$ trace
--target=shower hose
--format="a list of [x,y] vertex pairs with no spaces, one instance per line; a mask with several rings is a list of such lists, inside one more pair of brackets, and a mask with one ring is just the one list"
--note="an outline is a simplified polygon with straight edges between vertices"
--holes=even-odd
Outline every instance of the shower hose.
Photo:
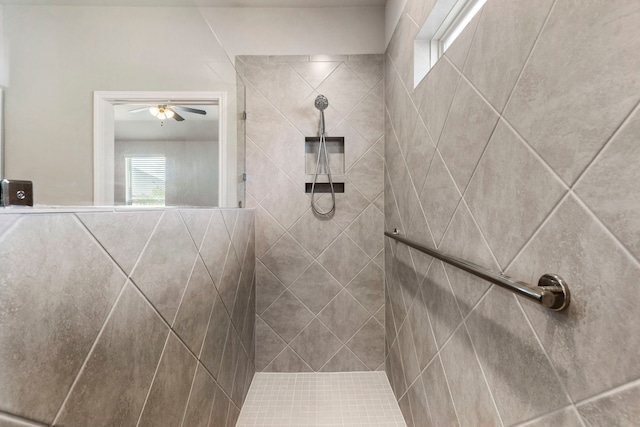
[[[328,105],[328,99],[322,95],[319,95],[315,101],[315,105],[320,111],[319,134],[319,141],[318,154],[315,172],[311,190],[311,208],[316,215],[323,218],[331,218],[335,212],[336,203],[334,187],[330,170],[329,157],[327,152],[325,131],[324,112]],[[315,185],[316,187],[318,177],[322,171],[322,164],[321,159],[324,154],[324,164],[326,173],[330,185],[332,202],[330,210],[322,211],[317,205],[315,199]]]

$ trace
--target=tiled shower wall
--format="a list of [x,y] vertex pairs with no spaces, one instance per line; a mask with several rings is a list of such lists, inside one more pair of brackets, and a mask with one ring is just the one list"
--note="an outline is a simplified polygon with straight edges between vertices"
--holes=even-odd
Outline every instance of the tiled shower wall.
[[[246,83],[247,206],[256,208],[256,289],[257,294],[256,345],[256,368],[260,371],[298,372],[307,371],[358,371],[382,369],[384,360],[383,221],[383,55],[320,56],[237,56],[236,67]],[[313,106],[317,94],[325,94],[330,104],[325,112],[327,136],[344,136],[344,173],[333,164],[333,172],[345,174],[345,192],[337,195],[335,216],[329,220],[317,219],[310,208],[310,197],[305,192],[305,136],[318,136],[319,111]],[[318,200],[326,211],[330,196],[325,195]]]
[[509,426],[524,423],[528,426],[632,426],[640,421],[640,243],[640,73],[640,4],[635,0],[593,1],[545,0],[490,0],[420,84],[413,89],[413,40],[435,1],[409,0],[387,51],[385,67],[386,134],[385,217],[387,230],[396,227],[411,238],[534,285],[543,273],[558,273],[571,285],[572,303],[567,312],[553,313],[396,243],[386,242],[387,313],[386,318],[387,372],[409,426]]
[[201,426],[234,426],[253,375],[254,287],[254,214],[251,210],[191,210],[61,213],[0,214],[0,426]]

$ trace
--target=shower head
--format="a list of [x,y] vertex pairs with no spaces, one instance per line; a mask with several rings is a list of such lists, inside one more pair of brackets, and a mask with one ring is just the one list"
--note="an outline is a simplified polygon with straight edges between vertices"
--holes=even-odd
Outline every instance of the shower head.
[[318,95],[315,100],[315,106],[318,110],[322,111],[326,109],[329,105],[328,100],[324,95]]

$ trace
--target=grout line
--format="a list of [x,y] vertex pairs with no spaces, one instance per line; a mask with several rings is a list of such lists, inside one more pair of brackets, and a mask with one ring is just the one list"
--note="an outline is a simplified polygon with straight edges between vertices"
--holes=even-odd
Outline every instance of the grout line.
[[592,159],[578,176],[570,187],[573,191],[577,187],[584,178],[597,162],[602,157],[608,146],[612,145],[613,141],[615,141],[619,135],[623,131],[627,124],[631,121],[635,114],[640,112],[640,102],[638,102],[635,107],[632,108],[630,112],[622,121],[618,127],[614,130],[612,134],[607,141],[600,149]]
[[630,250],[610,229],[588,206],[577,194],[571,192],[571,193],[576,201],[587,213],[589,215],[604,229],[605,234],[608,234],[617,244],[631,259],[639,268],[640,266],[640,261]]
[[[54,424],[60,415],[74,388],[86,366],[91,355],[97,344],[98,340],[103,332],[109,319],[111,318],[117,304],[121,298],[125,288],[127,287],[127,283],[131,283],[133,287],[138,293],[147,303],[159,318],[167,327],[169,331],[169,335],[173,332],[175,336],[184,347],[197,361],[214,380],[217,383],[214,376],[204,364],[200,361],[200,354],[201,356],[206,340],[206,332],[198,355],[196,355],[180,336],[175,332],[173,328],[163,316],[159,312],[154,305],[138,287],[132,279],[128,277],[123,286],[111,309],[111,310],[97,336],[84,362],[67,395],[54,420]],[[132,271],[133,272],[139,263],[143,253],[145,252],[161,221],[164,215],[164,211],[156,223],[155,227],[145,245],[138,258],[138,260]],[[216,294],[222,303],[227,313],[230,320],[227,335],[232,332],[232,328],[238,337],[241,337],[234,325],[222,298],[219,296],[217,288],[214,284]],[[197,250],[197,254],[190,275],[190,279],[198,259],[199,257],[203,262],[201,252]],[[248,357],[249,351],[244,346],[241,339],[239,339],[241,347]],[[211,309],[207,331],[210,324],[210,322],[215,304],[215,299]],[[188,281],[181,299],[181,302],[184,297],[189,281]],[[80,220],[81,225],[86,229],[86,225]],[[159,363],[164,353],[164,347],[159,360]],[[205,268],[210,278],[210,274],[205,264]],[[149,394],[153,382],[152,382],[148,391]],[[208,231],[208,227],[205,233],[205,238]],[[174,321],[177,315],[177,311],[174,317]],[[142,411],[139,416],[142,417]],[[225,341],[225,349],[226,347],[226,339]],[[222,352],[224,355],[224,347]],[[165,343],[165,348],[166,346],[167,340]],[[154,372],[154,379],[156,374]],[[98,244],[101,245],[98,240]],[[111,256],[107,252],[107,255]],[[156,373],[158,368],[156,367]],[[144,405],[142,409],[144,411]],[[146,406],[146,399],[145,404]]]
[[561,185],[567,189],[571,188],[558,173],[554,169],[536,150],[504,116],[501,116],[500,118],[504,125],[508,127],[525,146],[528,150],[537,160],[541,162],[543,167],[558,181]]
[[166,211],[161,211],[161,214],[156,223],[145,244],[132,268],[130,273],[126,275],[128,279],[133,282],[132,276],[141,262],[142,258],[150,244],[151,241],[155,235],[160,225],[164,218]]
[[572,405],[574,405],[574,402],[571,396],[565,383],[559,374],[557,369],[554,364],[553,361],[544,345],[541,340],[538,333],[532,323],[529,317],[523,307],[520,300],[514,295],[513,298],[515,299],[517,306],[520,310],[526,321],[534,337],[540,348],[541,348],[546,359],[551,368],[556,380],[559,384],[565,395],[568,401]]
[[575,406],[581,406],[595,402],[603,398],[609,397],[628,390],[635,388],[640,387],[640,378],[636,378],[636,379],[628,382],[622,385],[614,387],[605,391],[588,398],[581,400],[575,402]]
[[[20,214],[4,214],[3,212],[3,215],[14,215],[16,218],[1,232],[0,233],[0,242],[2,242],[2,238],[14,229],[21,220],[24,216]],[[0,208],[0,210],[5,210],[5,208]]]
[[492,258],[501,273],[504,271],[500,265],[484,234],[482,231],[471,210],[463,197],[462,201],[474,224],[480,234],[480,238],[481,237],[485,246]]
[[128,284],[129,280],[126,280],[120,290],[118,295],[112,305],[110,310],[96,336],[89,350],[66,395],[53,420],[52,425],[55,425],[62,413],[70,397],[81,377],[96,347],[98,342],[104,331],[109,321],[112,317],[118,303],[121,299]]
[[[19,423],[19,427],[27,427],[27,423],[29,427],[48,427],[50,424],[44,424],[38,421],[33,420],[22,417],[8,412],[0,411],[0,422],[7,421],[11,422],[11,425],[14,425],[13,422]],[[18,424],[15,425],[18,426]]]
[[[482,16],[484,12],[485,7],[483,6],[467,25],[465,28],[466,29],[476,17],[478,21],[473,32],[473,34],[462,63],[462,70],[460,70],[461,75],[466,64],[469,54],[474,43],[478,28],[482,20]],[[447,56],[445,51],[443,55],[450,63],[454,62]]]
[[[186,283],[182,292],[178,306],[172,320],[171,325],[172,329],[174,327],[183,302],[189,288],[192,283],[191,282],[195,268],[200,257],[199,251],[195,257],[188,277]],[[206,270],[206,265],[205,268]]]
[[154,384],[159,368],[164,357],[165,352],[168,345],[168,342],[171,335],[171,330],[169,329],[162,351],[159,358],[152,378],[148,388],[144,402],[140,410],[140,413],[135,426],[139,426],[141,420]]
[[205,240],[206,235],[213,216],[213,212],[208,210],[210,213],[208,221],[200,243],[198,244],[193,233],[189,228],[183,215],[186,210],[182,209],[178,211],[182,221],[186,228],[188,233],[191,237],[199,253]]
[[557,0],[554,1],[549,10],[546,17],[537,34],[533,44],[521,69],[502,109],[501,115],[506,111],[509,104],[515,92],[516,87],[517,87],[521,80],[525,70],[529,64],[543,33],[546,28],[552,14],[555,9],[557,4]]
[[[435,146],[438,147],[440,143],[441,137],[448,122],[450,117],[450,114],[452,110],[454,101],[460,87],[460,80],[461,82],[463,72],[444,54],[441,58],[442,60],[443,56],[445,59],[458,75],[456,82],[456,86],[447,109],[444,122],[443,123],[437,138],[434,142]],[[466,60],[469,53],[469,49],[465,58],[464,63],[466,63]],[[472,43],[475,38],[475,31],[473,36]],[[475,29],[477,30],[478,25]],[[483,6],[482,10],[485,8]]]
[[196,365],[193,377],[192,382],[187,399],[185,405],[184,411],[179,426],[181,427],[185,424],[184,423],[191,399],[193,392],[193,390],[196,380],[200,363],[198,358],[196,358]]
[[447,392],[448,392],[451,404],[453,407],[454,412],[458,426],[459,426],[463,425],[460,423],[460,418],[458,414],[458,410],[456,408],[450,386],[449,381],[447,377],[446,371],[442,362],[442,359],[439,351],[437,356],[438,358],[439,364],[443,374],[447,388]]
[[571,197],[572,193],[571,191],[567,191],[550,211],[540,224],[538,225],[529,238],[511,260],[505,267],[503,271],[505,272],[512,268],[518,259],[526,250],[532,243],[545,227],[551,220],[555,215],[562,205]]
[[467,326],[466,320],[463,320],[462,324],[465,330],[465,332],[470,343],[474,354],[475,359],[479,367],[486,387],[489,393],[490,398],[499,420],[502,426],[505,426],[504,421],[502,416],[498,408],[497,401],[492,390],[490,386],[484,369],[480,361],[476,347],[471,338],[471,335]]
[[583,420],[581,416],[577,410],[574,405],[568,405],[553,411],[516,423],[513,427],[523,427],[535,425],[540,421],[544,421],[544,419],[551,415],[559,414],[565,411],[573,409],[577,414],[577,416],[581,424],[581,426],[586,427]]

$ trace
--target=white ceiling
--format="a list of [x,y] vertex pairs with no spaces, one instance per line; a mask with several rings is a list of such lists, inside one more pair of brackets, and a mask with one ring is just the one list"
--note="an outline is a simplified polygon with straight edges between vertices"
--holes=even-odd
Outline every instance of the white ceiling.
[[60,5],[71,6],[129,6],[162,7],[170,6],[183,7],[193,6],[206,7],[276,7],[299,8],[330,7],[366,7],[371,6],[380,7],[384,7],[387,0],[0,0],[0,4],[25,5],[41,5],[56,6]]
[[115,140],[160,141],[168,141],[172,140],[183,141],[192,141],[216,140],[218,129],[218,106],[210,105],[182,105],[207,111],[206,115],[183,112],[179,114],[186,119],[181,122],[171,119],[167,119],[163,123],[147,111],[133,113],[129,111],[149,105],[141,104],[114,105]]
[[[130,111],[157,104],[146,103],[144,104],[132,104],[114,105],[114,121],[158,121],[158,119],[153,116],[147,111],[141,111],[133,113]],[[184,120],[199,121],[218,121],[218,105],[204,105],[178,104],[178,105],[206,111],[206,115],[184,112],[180,112],[178,113],[186,119]]]

